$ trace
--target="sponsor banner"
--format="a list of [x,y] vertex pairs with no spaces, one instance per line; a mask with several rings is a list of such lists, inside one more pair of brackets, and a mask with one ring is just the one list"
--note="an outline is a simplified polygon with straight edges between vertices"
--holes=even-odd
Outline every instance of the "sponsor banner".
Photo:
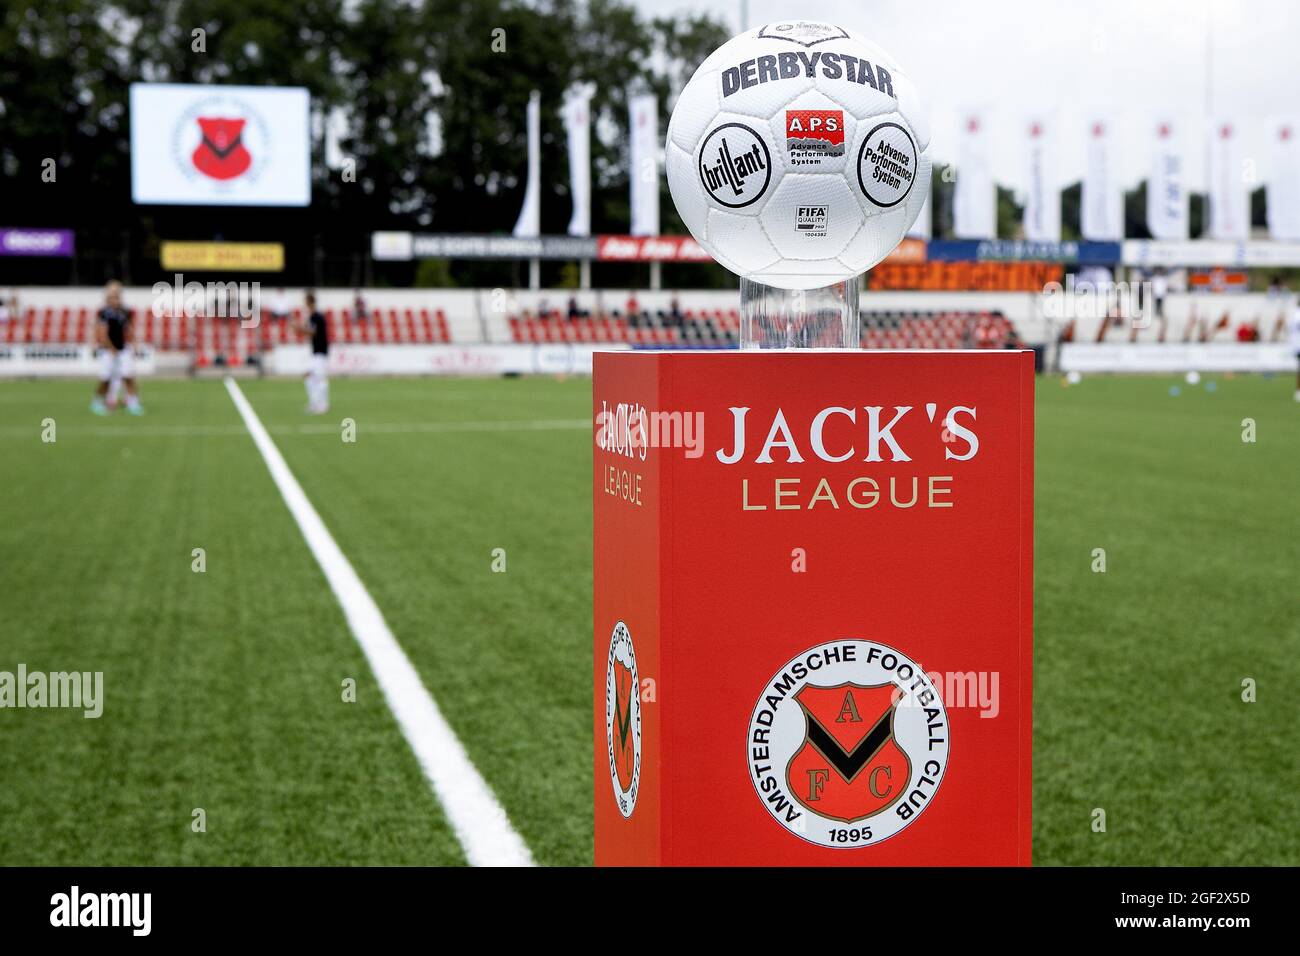
[[963,239],[982,239],[996,236],[996,194],[991,170],[990,151],[987,117],[982,112],[972,111],[964,115],[957,146],[956,178],[953,202],[954,234]]
[[1152,129],[1152,163],[1147,185],[1147,226],[1152,236],[1158,240],[1187,240],[1189,233],[1189,199],[1186,180],[1186,161],[1184,155],[1181,123],[1167,117],[1156,119]]
[[522,208],[512,234],[518,238],[538,237],[540,229],[540,91],[532,90],[526,112],[527,146],[527,161],[526,184]]
[[307,89],[293,88],[135,83],[130,88],[132,199],[140,204],[307,206],[311,201],[309,103]]
[[1057,262],[1069,264],[1087,264],[1112,265],[1120,261],[1121,244],[1117,242],[1058,242],[1015,240],[933,240],[928,245],[928,256],[931,261],[962,261]]
[[[711,257],[691,236],[658,236],[602,235],[591,237],[543,236],[524,238],[496,235],[452,234],[414,234],[407,232],[377,232],[372,234],[372,254],[377,261],[405,261],[424,258],[590,260],[613,262],[713,262]],[[916,239],[904,239],[884,261],[924,261],[926,257],[926,242]]]
[[630,123],[630,182],[631,234],[637,236],[656,236],[660,229],[660,210],[659,153],[662,141],[659,134],[657,99],[652,93],[629,97]]
[[[0,345],[0,378],[13,377],[97,377],[100,369],[96,348],[88,345],[66,344],[34,344],[30,345]],[[135,349],[135,372],[138,377],[154,375],[156,364],[153,349],[138,345]]]
[[228,271],[251,272],[281,272],[284,268],[284,246],[280,243],[163,241],[160,250],[160,264],[163,269],[171,271]]
[[1066,343],[1061,346],[1060,367],[1062,371],[1097,372],[1179,373],[1190,371],[1207,372],[1272,372],[1293,373],[1296,368],[1295,354],[1286,343],[1225,343],[1177,344]]
[[1122,264],[1128,266],[1155,267],[1295,267],[1300,266],[1300,241],[1281,242],[1265,241],[1236,242],[1208,240],[1192,240],[1176,242],[1149,240],[1126,240],[1122,245]]
[[1235,270],[1231,271],[1220,268],[1201,270],[1191,270],[1188,274],[1188,290],[1193,293],[1226,293],[1243,294],[1249,292],[1249,273],[1243,270]]
[[566,96],[562,112],[562,117],[566,132],[570,178],[570,191],[573,207],[571,218],[567,231],[570,236],[590,236],[591,202],[590,137],[590,103],[595,90],[594,84],[576,84]]
[[606,235],[598,237],[596,256],[599,261],[670,262],[674,261],[697,262],[712,262],[713,260],[693,238],[688,236],[616,236]]
[[[329,374],[338,376],[361,375],[472,375],[491,376],[509,374],[591,374],[593,353],[598,349],[617,350],[628,348],[621,345],[590,345],[557,343],[533,345],[513,344],[489,345],[365,345],[333,344],[329,354]],[[306,345],[276,347],[267,354],[266,367],[271,374],[300,375],[309,371],[310,351]]]
[[1239,124],[1230,119],[1218,119],[1210,124],[1209,165],[1209,225],[1208,234],[1212,239],[1245,241],[1250,234],[1250,214],[1248,190],[1244,173],[1245,169]]
[[1054,135],[1054,124],[1048,117],[1038,116],[1027,121],[1024,128],[1024,151],[1028,184],[1026,191],[1023,224],[1025,238],[1032,242],[1059,242],[1061,237],[1061,201],[1055,164]]
[[[1027,866],[1031,863],[1032,737],[1033,353],[1025,351],[863,352],[766,352],[760,361],[738,353],[598,352],[593,381],[593,604],[591,712],[595,861],[598,865],[745,866]],[[943,580],[943,600],[934,600],[934,581]]]
[[581,259],[594,257],[597,244],[596,237],[541,236],[533,237],[517,237],[496,235],[447,234],[416,234],[410,239],[411,258],[516,259]]
[[[886,257],[882,262],[889,263],[914,263],[925,262],[928,257],[928,245],[924,239],[916,238],[904,238]],[[923,206],[923,211],[928,208],[928,199],[927,206]]]
[[1110,118],[1094,117],[1086,125],[1085,171],[1082,184],[1081,207],[1081,232],[1085,239],[1097,241],[1118,241],[1123,239],[1124,224],[1123,211],[1123,194],[1118,177],[1115,149],[1115,132]]
[[413,243],[413,233],[404,231],[380,231],[372,234],[371,252],[373,258],[377,261],[410,261],[414,258]]
[[1037,262],[912,262],[887,260],[867,273],[868,288],[874,291],[922,291],[1041,292],[1048,283],[1062,281],[1065,267],[1060,263]]
[[74,255],[74,232],[68,229],[24,228],[0,228],[0,256],[29,256],[70,257]]
[[1268,128],[1273,146],[1272,165],[1266,196],[1266,210],[1270,238],[1286,241],[1300,240],[1300,114],[1274,119]]

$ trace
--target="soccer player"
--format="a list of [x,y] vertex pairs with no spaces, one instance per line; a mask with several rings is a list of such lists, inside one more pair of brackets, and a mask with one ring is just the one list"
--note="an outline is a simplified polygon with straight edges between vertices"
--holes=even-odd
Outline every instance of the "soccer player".
[[308,319],[298,325],[298,331],[311,337],[311,353],[309,369],[305,379],[308,402],[307,414],[326,414],[329,410],[328,355],[329,345],[329,333],[325,317],[317,308],[314,292],[306,292],[305,304],[309,314]]
[[126,407],[129,414],[136,415],[143,414],[136,386],[132,340],[133,326],[131,312],[122,306],[122,287],[118,281],[110,281],[105,290],[105,306],[99,310],[96,323],[96,344],[99,350],[100,365],[98,386],[91,404],[92,413],[105,416],[108,412],[106,399],[111,381],[119,377],[126,392]]
[[1290,326],[1290,347],[1297,361],[1297,385],[1295,395],[1295,400],[1300,403],[1300,300],[1292,308]]

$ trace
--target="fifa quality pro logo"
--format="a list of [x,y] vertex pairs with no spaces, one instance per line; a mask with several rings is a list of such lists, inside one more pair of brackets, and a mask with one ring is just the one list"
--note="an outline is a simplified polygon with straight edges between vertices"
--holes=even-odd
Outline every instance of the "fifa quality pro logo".
[[607,662],[606,689],[606,729],[611,780],[616,801],[623,817],[630,817],[635,807],[640,782],[642,733],[639,682],[635,654],[630,633],[626,625],[620,620],[613,630]]
[[949,759],[949,725],[940,692],[920,666],[897,649],[873,641],[845,640],[822,643],[788,661],[763,688],[748,724],[746,759],[757,795],[777,823],[798,837],[821,846],[847,849],[868,847],[890,838],[915,821],[934,800]]
[[741,208],[756,202],[765,192],[771,177],[771,158],[767,145],[759,134],[748,126],[738,123],[726,123],[714,129],[703,142],[699,156],[700,181],[711,197],[721,205],[731,208]]

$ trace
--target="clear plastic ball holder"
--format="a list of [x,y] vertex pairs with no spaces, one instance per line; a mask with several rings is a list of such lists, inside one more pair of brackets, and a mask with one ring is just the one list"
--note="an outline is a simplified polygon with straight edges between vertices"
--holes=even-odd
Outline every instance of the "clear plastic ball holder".
[[748,278],[741,277],[739,347],[742,351],[784,349],[860,349],[859,284],[857,276],[819,288],[795,290],[772,287]]

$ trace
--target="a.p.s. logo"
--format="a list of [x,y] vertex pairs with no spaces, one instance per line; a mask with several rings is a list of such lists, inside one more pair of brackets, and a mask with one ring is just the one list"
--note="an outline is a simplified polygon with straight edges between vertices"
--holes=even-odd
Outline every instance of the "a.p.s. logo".
[[246,120],[242,118],[200,117],[196,119],[201,132],[201,138],[191,157],[194,167],[201,173],[215,180],[229,180],[241,175],[251,166],[252,158],[241,137]]
[[843,157],[845,150],[845,124],[842,110],[820,110],[786,109],[785,114],[787,156],[791,167],[817,166],[832,158]]
[[634,650],[630,633],[624,622],[619,621],[613,630],[607,662],[606,689],[606,727],[611,780],[617,804],[622,815],[629,818],[635,807],[640,782],[642,729],[641,722],[640,687]]
[[900,651],[883,644],[860,639],[823,643],[791,659],[764,687],[748,724],[747,757],[752,781],[767,811],[784,828],[809,842],[832,848],[862,848],[884,841],[915,821],[933,801],[948,762],[949,726],[941,695],[923,669]]

